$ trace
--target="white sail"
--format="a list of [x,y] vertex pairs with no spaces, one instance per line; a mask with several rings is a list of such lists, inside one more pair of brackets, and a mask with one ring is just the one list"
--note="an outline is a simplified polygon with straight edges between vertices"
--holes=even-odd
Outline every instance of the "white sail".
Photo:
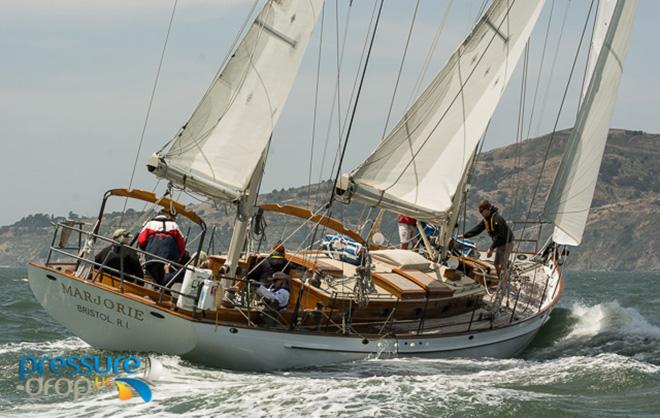
[[[637,0],[618,0],[613,7],[600,8],[606,11],[597,15],[601,19],[596,22],[593,46],[599,49],[590,51],[594,62],[582,103],[564,155],[544,209],[544,217],[555,224],[553,239],[556,243],[567,245],[580,245],[594,193],[616,97],[637,5]],[[601,35],[604,28],[605,36]]]
[[153,156],[149,163],[149,169],[157,175],[211,197],[232,200],[240,198],[248,188],[254,171],[260,160],[292,86],[310,37],[323,5],[323,0],[277,0],[267,2],[232,56],[166,154]]
[[388,136],[362,164],[349,175],[344,175],[338,187],[339,191],[347,190],[350,197],[423,220],[439,223],[446,223],[453,198],[475,146],[484,133],[541,11],[544,0],[495,0],[471,33],[450,58],[448,63],[410,108]]

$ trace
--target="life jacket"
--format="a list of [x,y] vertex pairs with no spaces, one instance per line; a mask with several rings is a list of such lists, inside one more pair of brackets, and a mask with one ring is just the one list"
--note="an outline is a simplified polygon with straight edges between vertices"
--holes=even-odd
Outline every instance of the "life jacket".
[[490,217],[490,221],[489,219],[485,219],[483,220],[485,227],[486,230],[491,236],[494,232],[494,212]]

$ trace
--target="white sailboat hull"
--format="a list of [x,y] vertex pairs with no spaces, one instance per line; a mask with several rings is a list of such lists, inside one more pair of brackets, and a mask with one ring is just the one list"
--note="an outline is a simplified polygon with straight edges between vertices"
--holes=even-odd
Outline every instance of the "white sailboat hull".
[[31,265],[28,269],[29,284],[37,299],[49,314],[90,345],[100,349],[121,351],[152,352],[181,356],[187,359],[217,367],[238,370],[269,370],[310,367],[368,358],[409,356],[434,358],[445,357],[510,357],[522,351],[548,319],[553,304],[527,320],[504,327],[461,334],[436,336],[431,335],[390,338],[370,339],[357,336],[333,336],[305,333],[234,327],[190,320],[158,307],[152,302],[126,296],[74,278],[47,268]]

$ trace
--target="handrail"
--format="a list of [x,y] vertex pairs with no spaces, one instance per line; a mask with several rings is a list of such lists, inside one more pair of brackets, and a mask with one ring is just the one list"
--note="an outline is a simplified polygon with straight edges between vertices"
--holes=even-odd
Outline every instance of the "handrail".
[[[96,267],[119,275],[120,283],[120,290],[123,291],[124,287],[124,277],[129,277],[137,282],[148,283],[158,289],[160,302],[165,291],[194,299],[193,308],[194,312],[199,300],[199,292],[195,295],[186,294],[172,289],[157,283],[148,281],[143,278],[113,268],[102,263],[98,263],[94,260],[75,254],[68,252],[66,248],[58,248],[51,244],[47,261],[45,266],[58,265],[63,263],[50,261],[52,252],[77,260],[79,262],[88,263]],[[149,257],[153,260],[173,265],[179,269],[190,270],[190,262],[184,265],[147,252],[139,248],[132,247],[101,235],[62,223],[55,224],[56,230],[54,236],[56,236],[58,229],[69,229],[86,236],[92,237],[119,247],[126,248]],[[92,282],[95,282],[97,276],[95,276]]]
[[314,214],[307,209],[292,205],[267,204],[263,204],[258,207],[265,211],[283,214],[309,220],[312,222],[322,225],[347,236],[361,244],[366,245],[366,241],[354,230],[346,228],[339,220],[323,215]]
[[164,208],[168,209],[173,206],[176,210],[176,213],[189,219],[193,222],[201,226],[205,222],[194,212],[186,209],[184,205],[165,196],[159,197],[153,192],[137,189],[127,190],[129,189],[118,188],[120,189],[112,189],[106,192],[106,196],[118,196],[132,198],[156,204]]

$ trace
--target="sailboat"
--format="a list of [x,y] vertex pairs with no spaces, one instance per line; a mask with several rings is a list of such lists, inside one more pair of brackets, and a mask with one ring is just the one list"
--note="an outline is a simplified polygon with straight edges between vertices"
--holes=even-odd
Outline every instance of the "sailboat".
[[[28,265],[29,284],[37,300],[51,316],[92,346],[100,349],[171,354],[211,366],[239,370],[270,370],[317,366],[369,358],[398,357],[511,357],[524,350],[547,320],[562,295],[564,283],[561,267],[565,257],[564,247],[579,245],[591,202],[636,9],[636,0],[602,1],[596,16],[583,97],[569,143],[544,210],[544,221],[555,226],[549,242],[532,250],[514,249],[506,275],[495,275],[493,261],[484,255],[451,250],[458,219],[469,191],[469,181],[483,135],[543,8],[544,0],[494,0],[444,66],[376,149],[357,168],[338,176],[328,203],[315,210],[276,203],[257,205],[257,197],[272,135],[324,3],[320,0],[268,0],[186,124],[166,146],[149,159],[148,170],[174,187],[195,193],[215,202],[234,205],[237,214],[227,254],[210,255],[208,268],[201,268],[197,257],[178,267],[186,271],[182,288],[164,286],[94,262],[93,254],[99,244],[123,245],[100,234],[106,202],[111,198],[134,198],[175,212],[199,227],[198,252],[202,249],[207,227],[201,216],[172,198],[137,189],[112,189],[104,195],[98,220],[89,230],[66,223],[56,225],[48,260]],[[264,212],[292,216],[318,234],[331,230],[345,247],[321,247],[314,238],[311,245],[286,251],[290,298],[283,310],[267,311],[247,276],[271,254],[256,247],[250,236]],[[356,202],[416,218],[422,235],[424,252],[387,247],[332,218],[331,206]],[[435,224],[441,233],[432,242],[424,233],[420,222]],[[70,249],[66,237],[79,233],[79,248]],[[353,258],[345,251],[350,243]]]

